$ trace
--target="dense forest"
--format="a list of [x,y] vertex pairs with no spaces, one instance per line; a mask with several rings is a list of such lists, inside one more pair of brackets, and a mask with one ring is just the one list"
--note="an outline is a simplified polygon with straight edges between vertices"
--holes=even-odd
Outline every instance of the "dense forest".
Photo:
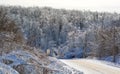
[[[105,57],[113,56],[112,57],[112,61],[115,62],[117,57],[120,53],[120,14],[116,13],[108,13],[106,12],[102,13],[87,11],[66,10],[62,9],[54,9],[46,7],[42,8],[34,7],[25,8],[21,7],[8,7],[0,6],[0,31],[5,28],[4,27],[15,28],[12,30],[7,29],[5,30],[11,32],[11,36],[13,34],[15,34],[16,37],[13,40],[18,42],[22,44],[26,44],[32,47],[34,47],[42,50],[48,54],[48,55],[53,56],[59,58],[85,58],[90,57],[88,56],[99,58],[97,59],[102,59]],[[9,18],[11,20],[6,20],[5,18]],[[20,32],[19,36],[16,35]],[[22,39],[17,39],[17,38],[21,38]],[[5,23],[4,25],[2,24]],[[16,25],[15,27],[13,26]]]

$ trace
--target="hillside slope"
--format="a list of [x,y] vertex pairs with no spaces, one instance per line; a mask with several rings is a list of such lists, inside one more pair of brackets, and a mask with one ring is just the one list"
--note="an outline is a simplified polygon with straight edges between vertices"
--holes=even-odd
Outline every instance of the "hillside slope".
[[[32,47],[26,44],[26,42],[23,32],[21,28],[16,22],[12,20],[7,16],[6,11],[4,8],[0,8],[0,74],[65,74],[63,73],[68,74],[72,74],[72,70],[73,71],[77,74],[82,74],[82,72],[76,70],[71,68],[70,69],[68,65],[65,69],[63,65],[64,64],[60,64],[59,65],[60,61],[57,61],[57,58],[56,60],[57,62],[54,62],[54,59],[51,58],[51,59],[39,48]],[[59,69],[56,67],[59,66],[62,68],[60,69]],[[57,66],[55,66],[56,64]]]

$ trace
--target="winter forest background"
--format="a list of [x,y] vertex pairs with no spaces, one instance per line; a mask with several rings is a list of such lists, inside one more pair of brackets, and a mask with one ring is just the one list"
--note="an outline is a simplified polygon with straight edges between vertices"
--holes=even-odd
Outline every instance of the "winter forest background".
[[[62,9],[54,9],[46,7],[45,8],[31,7],[27,8],[19,7],[8,7],[0,6],[0,31],[5,30],[10,32],[12,31],[11,35],[15,33],[16,34],[21,33],[18,35],[14,35],[17,36],[13,40],[18,42],[21,43],[29,45],[29,46],[37,48],[42,50],[47,53],[48,53],[48,49],[50,51],[48,55],[53,56],[59,58],[68,58],[66,59],[73,58],[86,58],[90,56],[93,57],[104,60],[111,59],[110,61],[116,62],[120,56],[120,14],[116,13],[108,13],[106,12],[102,13],[87,11],[66,10]],[[21,38],[23,35],[23,39],[18,39],[16,38]],[[12,30],[10,28],[13,28],[14,26],[14,30]],[[6,29],[4,28],[9,27],[9,29]],[[8,18],[10,19],[5,19]]]

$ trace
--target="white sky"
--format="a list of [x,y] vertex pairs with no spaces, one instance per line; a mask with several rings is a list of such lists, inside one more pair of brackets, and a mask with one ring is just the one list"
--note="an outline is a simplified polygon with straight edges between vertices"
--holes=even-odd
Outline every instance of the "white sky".
[[0,5],[18,5],[27,7],[32,6],[32,7],[35,6],[44,7],[44,6],[56,8],[62,8],[69,9],[84,10],[98,11],[102,12],[100,11],[104,12],[105,11],[112,12],[116,12],[120,13],[120,0],[0,0]]

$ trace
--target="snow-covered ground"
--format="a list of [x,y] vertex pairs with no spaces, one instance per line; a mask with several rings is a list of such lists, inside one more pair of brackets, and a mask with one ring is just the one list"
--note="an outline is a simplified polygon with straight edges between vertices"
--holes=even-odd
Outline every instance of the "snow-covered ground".
[[96,60],[82,59],[75,59],[71,60],[61,59],[63,60],[59,60],[61,61],[67,65],[69,65],[69,66],[81,71],[85,74],[119,74],[120,72],[120,68],[112,66],[106,64],[101,62],[101,61]]

